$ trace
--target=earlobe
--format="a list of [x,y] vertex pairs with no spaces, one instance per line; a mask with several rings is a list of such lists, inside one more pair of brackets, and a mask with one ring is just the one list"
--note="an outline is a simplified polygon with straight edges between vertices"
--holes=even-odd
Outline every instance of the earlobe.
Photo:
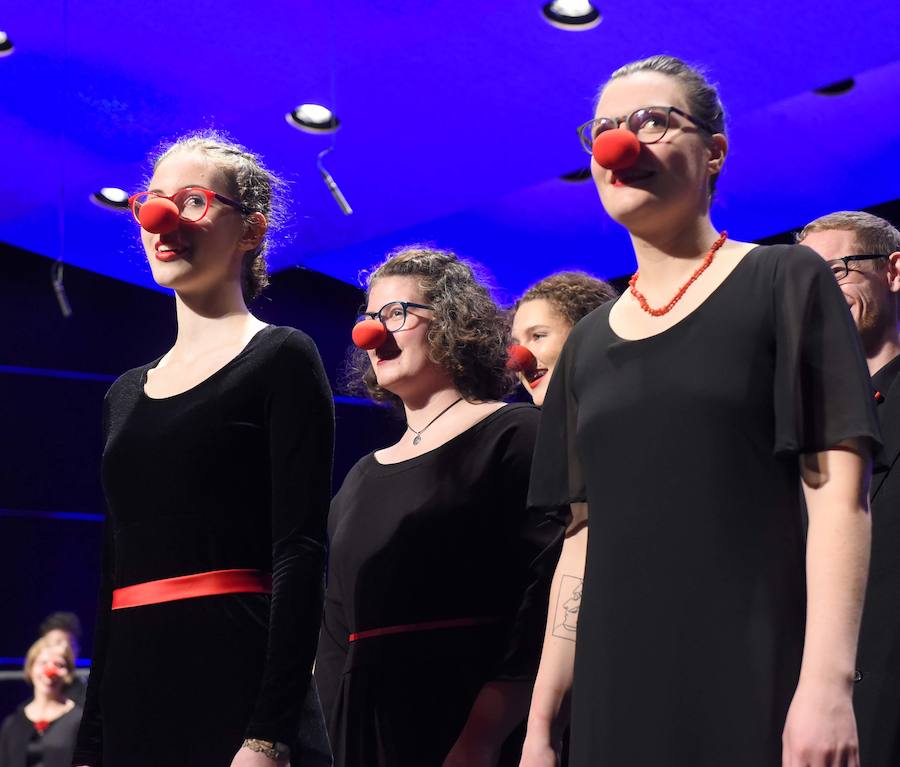
[[268,223],[264,214],[260,212],[254,212],[249,218],[245,226],[245,231],[241,241],[242,246],[247,250],[254,250],[260,245],[266,233],[268,227]]
[[888,257],[888,268],[887,272],[888,286],[890,291],[895,293],[900,292],[900,251],[892,252]]
[[721,173],[728,150],[728,142],[727,137],[723,134],[717,133],[712,136],[710,142],[710,157],[708,167],[711,176]]

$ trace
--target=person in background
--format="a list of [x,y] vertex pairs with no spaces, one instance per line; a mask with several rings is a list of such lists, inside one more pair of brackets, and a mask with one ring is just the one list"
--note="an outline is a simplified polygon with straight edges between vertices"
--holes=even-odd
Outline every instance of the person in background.
[[[75,613],[69,612],[54,612],[45,618],[39,629],[39,636],[47,640],[48,644],[52,646],[68,646],[71,650],[76,666],[80,654],[82,631],[81,621]],[[72,680],[65,690],[67,697],[75,701],[78,705],[83,706],[86,689],[86,683],[75,674]]]
[[515,350],[511,348],[512,367],[516,372],[521,383],[538,407],[542,404],[549,385],[554,367],[565,342],[574,326],[579,320],[604,303],[615,298],[618,294],[611,285],[584,272],[566,271],[547,276],[526,290],[514,304],[511,334],[511,344],[525,349],[530,354],[518,357]]
[[75,664],[71,647],[40,638],[30,647],[25,658],[24,673],[26,681],[33,689],[33,697],[5,719],[0,727],[0,767],[70,767],[82,710],[66,693],[74,678]]
[[[864,212],[845,211],[828,214],[810,223],[798,234],[797,241],[817,251],[831,269],[847,303],[861,339],[873,385],[876,408],[884,446],[877,459],[870,490],[873,530],[871,560],[857,656],[859,679],[854,688],[854,703],[860,739],[860,760],[863,767],[895,767],[900,764],[900,554],[900,468],[894,468],[900,452],[900,333],[897,326],[900,289],[900,231],[886,220]],[[808,331],[817,332],[815,324]]]

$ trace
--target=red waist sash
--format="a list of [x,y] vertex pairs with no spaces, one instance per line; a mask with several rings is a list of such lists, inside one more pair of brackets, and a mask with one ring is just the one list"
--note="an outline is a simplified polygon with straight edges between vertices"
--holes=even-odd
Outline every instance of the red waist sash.
[[254,569],[228,569],[162,579],[137,584],[113,590],[112,598],[112,610],[162,603],[210,595],[244,593],[257,593],[270,594],[272,589],[272,575]]
[[407,624],[371,629],[349,634],[349,642],[354,642],[361,639],[418,631],[478,626],[497,622],[502,619],[495,617],[488,617],[486,618],[459,618]]

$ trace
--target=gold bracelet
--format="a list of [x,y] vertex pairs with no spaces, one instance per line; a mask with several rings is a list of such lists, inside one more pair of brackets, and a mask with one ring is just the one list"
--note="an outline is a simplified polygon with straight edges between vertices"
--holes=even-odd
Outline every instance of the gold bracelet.
[[287,761],[290,756],[290,748],[284,744],[252,738],[249,738],[244,740],[242,745],[252,751],[262,754],[276,762],[281,761]]

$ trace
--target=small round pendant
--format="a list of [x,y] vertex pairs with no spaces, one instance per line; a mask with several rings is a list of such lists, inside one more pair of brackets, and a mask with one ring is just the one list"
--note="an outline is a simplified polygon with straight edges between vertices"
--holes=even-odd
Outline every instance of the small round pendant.
[[419,445],[421,441],[421,435],[416,435],[414,439],[413,440],[413,445]]

